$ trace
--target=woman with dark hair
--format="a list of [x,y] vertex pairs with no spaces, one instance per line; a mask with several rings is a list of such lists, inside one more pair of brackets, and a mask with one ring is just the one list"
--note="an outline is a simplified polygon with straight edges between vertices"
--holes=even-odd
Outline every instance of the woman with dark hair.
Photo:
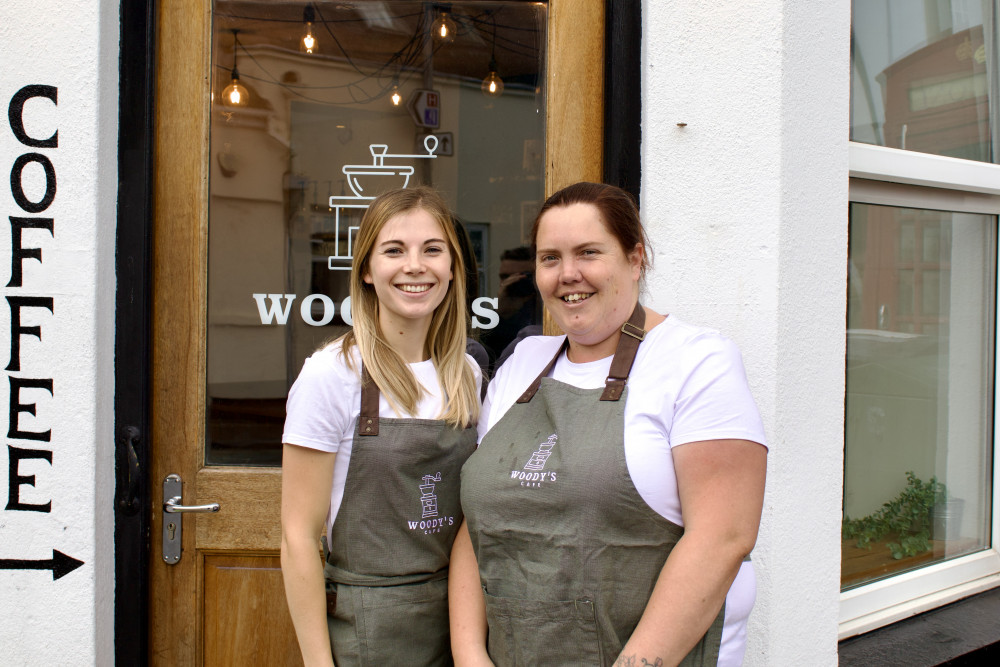
[[[447,578],[450,549],[462,518],[459,497],[459,469],[475,447],[480,367],[465,353],[467,323],[464,261],[450,213],[439,195],[427,187],[391,191],[376,198],[366,211],[356,236],[350,286],[354,329],[311,355],[289,393],[283,439],[281,562],[287,600],[305,664],[344,667],[387,664],[452,665],[448,627]],[[318,557],[319,537],[324,531],[328,545],[325,567]]]
[[580,182],[556,193],[545,202],[532,228],[536,282],[547,310],[566,335],[523,339],[491,384],[480,416],[480,445],[462,470],[462,502],[466,520],[453,548],[450,581],[452,643],[457,665],[740,665],[744,651],[747,619],[755,597],[754,570],[747,557],[755,543],[762,505],[767,454],[761,420],[748,389],[739,349],[722,335],[660,314],[639,304],[640,285],[649,262],[649,245],[631,197],[617,187]]

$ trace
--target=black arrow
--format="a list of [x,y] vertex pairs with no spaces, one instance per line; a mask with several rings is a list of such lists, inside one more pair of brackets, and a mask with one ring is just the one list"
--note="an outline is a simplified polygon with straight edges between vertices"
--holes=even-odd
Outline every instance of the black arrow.
[[53,582],[85,564],[54,549],[53,549],[51,559],[45,560],[32,560],[0,559],[0,569],[52,570]]

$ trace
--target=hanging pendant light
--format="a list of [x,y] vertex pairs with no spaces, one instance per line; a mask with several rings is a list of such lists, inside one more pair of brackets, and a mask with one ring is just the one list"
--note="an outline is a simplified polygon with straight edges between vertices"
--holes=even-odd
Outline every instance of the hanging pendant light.
[[313,33],[312,25],[315,20],[315,10],[311,3],[305,6],[303,13],[303,21],[305,25],[303,37],[300,42],[300,51],[309,54],[315,54],[318,50],[318,43]]
[[482,93],[486,96],[492,98],[497,98],[503,93],[504,87],[504,82],[497,72],[497,65],[495,57],[496,35],[496,20],[494,15],[493,22],[493,39],[491,57],[489,64],[489,73],[483,80],[481,84]]
[[456,24],[447,11],[442,11],[432,25],[432,35],[435,41],[442,43],[450,43],[454,41],[457,30]]
[[398,75],[394,76],[393,83],[392,91],[390,96],[390,100],[393,106],[396,107],[400,106],[401,101],[402,97],[398,87],[399,82],[398,79]]
[[234,54],[233,67],[231,71],[231,82],[223,91],[223,105],[231,107],[242,107],[247,105],[249,101],[249,92],[239,81],[239,74],[237,64],[237,52],[239,47],[238,38],[239,29],[231,29],[234,36]]
[[504,87],[504,83],[502,79],[497,73],[496,61],[492,58],[489,65],[489,74],[483,80],[481,84],[481,89],[484,95],[491,98],[499,97],[503,93]]

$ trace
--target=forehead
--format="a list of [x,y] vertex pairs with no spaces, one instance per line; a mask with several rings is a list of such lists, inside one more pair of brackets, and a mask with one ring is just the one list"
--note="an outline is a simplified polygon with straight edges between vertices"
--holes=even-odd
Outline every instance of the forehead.
[[397,241],[421,243],[431,238],[442,239],[447,238],[444,230],[437,220],[425,210],[419,208],[403,212],[389,218],[378,233],[376,243],[382,243],[390,241]]
[[571,243],[575,245],[582,241],[605,242],[615,239],[610,233],[597,207],[588,203],[576,203],[566,206],[554,207],[545,212],[539,220],[536,241],[537,246]]

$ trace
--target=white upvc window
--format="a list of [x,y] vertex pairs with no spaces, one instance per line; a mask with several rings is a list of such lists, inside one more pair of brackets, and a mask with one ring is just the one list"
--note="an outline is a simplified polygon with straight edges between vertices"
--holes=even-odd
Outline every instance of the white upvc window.
[[1000,447],[997,440],[997,278],[1000,207],[998,45],[996,20],[999,0],[927,0],[921,4],[889,0],[855,0],[853,18],[850,189],[844,499],[840,638],[862,633],[1000,584]]

